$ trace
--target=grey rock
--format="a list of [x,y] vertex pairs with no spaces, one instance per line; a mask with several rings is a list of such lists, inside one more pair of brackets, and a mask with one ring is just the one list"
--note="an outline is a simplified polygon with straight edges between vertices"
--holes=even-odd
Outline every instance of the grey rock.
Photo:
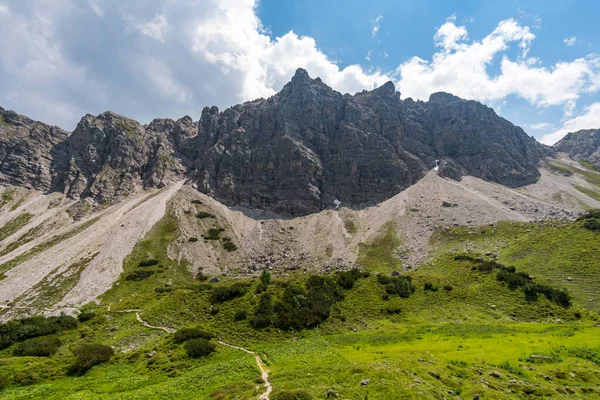
[[593,164],[600,169],[600,129],[587,129],[571,133],[569,133],[561,140],[554,145],[553,149],[558,152],[566,153],[575,160],[579,160],[583,159]]
[[366,386],[370,384],[370,379],[363,379],[360,384],[362,385],[360,386]]
[[37,122],[0,108],[0,184],[25,186],[44,191],[59,191],[74,199],[89,198],[99,203],[119,200],[139,188],[161,187],[185,178],[199,190],[231,206],[268,210],[287,215],[302,215],[333,207],[336,200],[350,207],[359,207],[376,204],[391,197],[415,183],[439,162],[438,174],[454,180],[469,175],[513,187],[533,183],[540,177],[537,168],[540,158],[549,152],[521,129],[495,114],[494,110],[474,101],[467,101],[446,93],[434,93],[427,102],[402,99],[391,81],[374,90],[350,95],[334,91],[318,78],[313,79],[301,68],[279,93],[267,99],[260,99],[231,107],[221,112],[215,107],[205,107],[197,124],[189,116],[178,120],[158,119],[144,125],[111,112],[84,116],[72,133]]

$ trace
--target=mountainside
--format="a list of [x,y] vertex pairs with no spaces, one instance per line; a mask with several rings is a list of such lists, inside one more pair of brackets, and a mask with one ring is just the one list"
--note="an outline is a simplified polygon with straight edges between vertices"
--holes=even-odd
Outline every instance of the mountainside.
[[583,160],[595,165],[597,169],[600,168],[600,129],[588,129],[570,133],[553,146],[557,151],[565,153],[575,160]]
[[593,164],[597,150],[596,133],[571,134],[555,147],[543,146],[486,106],[445,93],[434,93],[428,102],[402,100],[391,83],[369,92],[343,96],[300,70],[278,95],[226,109],[204,108],[200,121],[158,119],[145,126],[117,114],[85,115],[72,134],[0,108],[0,397],[8,399],[251,399],[381,399],[414,398],[451,399],[594,398],[600,391],[598,328],[600,324],[600,170]]
[[227,204],[303,216],[335,205],[337,200],[349,206],[363,206],[387,199],[415,183],[439,162],[440,175],[456,179],[470,175],[511,187],[534,183],[540,177],[537,168],[541,149],[535,140],[482,104],[443,93],[432,94],[429,102],[401,100],[391,81],[372,91],[345,96],[331,89],[319,79],[312,79],[300,68],[291,81],[275,96],[238,105],[221,112],[215,107],[203,109],[198,126],[188,116],[176,121],[161,119],[145,125],[109,112],[97,116],[85,115],[72,134],[0,109],[0,145],[3,150],[0,177],[5,184],[23,185],[44,191],[59,191],[74,199],[89,197],[99,202],[120,200],[139,188],[160,187],[184,179],[194,182],[199,190]]

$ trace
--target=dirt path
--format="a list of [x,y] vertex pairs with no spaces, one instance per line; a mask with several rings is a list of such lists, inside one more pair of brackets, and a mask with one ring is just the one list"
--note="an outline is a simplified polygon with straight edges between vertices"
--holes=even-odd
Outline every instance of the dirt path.
[[176,330],[173,328],[165,326],[154,326],[150,324],[141,318],[139,312],[136,312],[136,317],[139,322],[146,327],[156,329],[160,329],[168,333],[174,333]]
[[[268,378],[268,372],[258,353],[251,351],[241,347],[235,346],[219,340],[218,343],[224,346],[238,350],[240,350],[252,355],[255,357],[255,361],[261,372],[261,377],[265,383],[264,385],[266,390],[265,392],[259,396],[259,400],[269,400],[269,396],[272,391],[272,386]],[[136,312],[136,317],[139,322],[146,327],[154,329],[158,329],[163,330],[168,333],[174,333],[176,330],[170,327],[164,326],[154,326],[143,320],[138,311],[140,310],[123,310],[121,311],[113,311],[116,312]],[[110,312],[110,305],[107,310]]]
[[268,378],[268,372],[258,353],[248,350],[244,348],[235,346],[222,341],[218,341],[219,344],[235,349],[243,351],[247,353],[255,356],[255,360],[257,365],[261,371],[262,375],[261,376],[265,383],[264,385],[266,390],[265,392],[259,396],[259,400],[269,400],[269,396],[272,391],[272,386]]

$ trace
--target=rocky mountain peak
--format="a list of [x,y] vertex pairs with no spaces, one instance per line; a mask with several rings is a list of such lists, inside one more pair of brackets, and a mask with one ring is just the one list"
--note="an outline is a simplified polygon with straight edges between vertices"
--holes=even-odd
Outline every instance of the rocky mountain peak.
[[[540,155],[537,143],[520,129],[497,115],[489,108],[474,101],[466,101],[447,93],[434,93],[428,102],[401,99],[391,81],[371,91],[342,95],[318,79],[311,78],[305,69],[298,69],[290,82],[274,96],[233,106],[221,112],[217,107],[204,107],[198,124],[188,116],[178,120],[156,119],[147,126],[112,112],[84,116],[72,134],[2,111],[3,118],[0,122],[0,156],[9,161],[0,163],[0,182],[7,184],[27,184],[41,190],[57,190],[75,198],[91,197],[99,201],[115,201],[142,187],[154,187],[185,179],[195,183],[200,191],[211,195],[228,205],[271,210],[278,213],[301,215],[318,211],[331,206],[336,200],[358,207],[387,199],[418,181],[440,160],[440,175],[456,179],[471,175],[510,186],[519,186],[535,182],[539,176],[537,166]],[[28,154],[37,152],[38,156],[24,160],[15,149],[20,146]],[[8,132],[18,132],[24,137],[16,141]],[[45,146],[36,146],[41,139]]]

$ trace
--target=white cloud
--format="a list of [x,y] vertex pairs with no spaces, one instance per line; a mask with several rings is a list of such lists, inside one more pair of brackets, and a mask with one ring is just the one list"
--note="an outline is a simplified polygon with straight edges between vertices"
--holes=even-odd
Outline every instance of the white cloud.
[[[32,117],[72,129],[81,115],[110,109],[145,122],[154,117],[178,117],[187,114],[197,118],[205,105],[225,107],[244,101],[272,95],[286,84],[299,66],[305,68],[312,77],[318,77],[338,91],[352,93],[377,87],[393,79],[405,97],[427,99],[435,91],[448,91],[465,98],[500,104],[510,95],[520,96],[535,106],[563,105],[566,114],[573,111],[580,94],[600,91],[600,57],[592,56],[546,66],[527,55],[536,37],[531,30],[512,19],[501,21],[490,34],[479,40],[472,40],[465,26],[457,26],[455,17],[449,18],[436,32],[433,39],[437,49],[430,61],[414,57],[390,73],[364,69],[357,65],[340,66],[321,51],[312,37],[297,35],[293,30],[277,38],[271,38],[256,14],[257,0],[146,0],[142,2],[124,2],[120,0],[61,0],[61,7],[54,6],[55,0],[30,0],[10,9],[10,18],[3,18],[0,27],[0,103]],[[382,15],[374,20],[373,34],[378,36]],[[499,65],[500,71],[494,75],[488,72],[490,65]],[[518,49],[519,55],[512,59],[508,57],[510,49]],[[368,59],[381,53],[368,52]]]
[[372,29],[372,37],[374,38],[378,33],[380,29],[380,22],[384,16],[380,15],[373,21],[374,23],[374,25]]
[[576,42],[577,38],[576,36],[572,36],[564,39],[563,42],[564,43],[568,46],[573,46]]
[[545,130],[550,129],[554,127],[554,124],[546,122],[540,122],[542,123],[538,123],[529,125],[529,128],[533,130]]
[[8,14],[9,11],[8,6],[9,5],[4,4],[6,3],[0,2],[0,14]]
[[372,52],[373,51],[369,50],[365,58],[367,61],[371,61],[371,58]]
[[540,141],[545,144],[549,145],[553,145],[561,139],[568,133],[584,129],[596,129],[600,128],[600,101],[587,106],[582,114],[576,117],[566,120],[563,124],[561,128],[550,134],[544,135]]
[[[399,66],[397,71],[400,75],[399,88],[404,96],[426,100],[430,94],[439,91],[447,91],[462,97],[487,102],[503,99],[512,94],[522,97],[535,106],[545,107],[556,105],[573,104],[583,92],[597,90],[600,86],[600,57],[594,56],[574,60],[570,62],[560,62],[550,67],[539,66],[540,60],[526,57],[535,36],[528,27],[519,25],[514,19],[502,20],[491,34],[478,41],[469,41],[468,32],[464,26],[456,26],[452,18],[438,29],[433,40],[440,50],[428,61],[415,56]],[[506,51],[516,44],[520,50],[520,55],[515,61],[508,58]],[[488,72],[488,67],[500,57],[500,73],[494,76]]]

